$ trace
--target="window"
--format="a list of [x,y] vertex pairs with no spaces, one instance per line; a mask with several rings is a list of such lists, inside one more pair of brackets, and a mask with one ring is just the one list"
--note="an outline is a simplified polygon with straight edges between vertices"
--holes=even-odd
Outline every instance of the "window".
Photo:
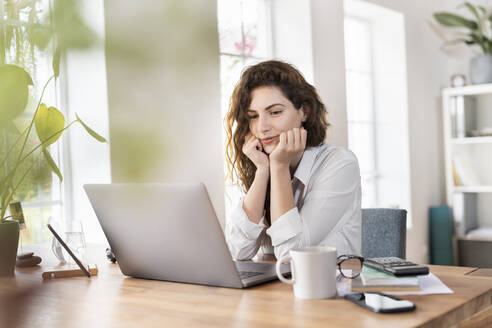
[[399,12],[362,1],[344,0],[345,15],[344,24],[347,101],[347,116],[349,147],[358,157],[361,171],[362,185],[362,207],[385,207],[402,208],[407,210],[407,227],[411,228],[410,173],[408,132],[408,112],[404,16]]
[[[31,89],[26,111],[14,121],[20,132],[30,123],[44,85],[52,74],[51,59],[50,51],[45,51],[51,44],[43,44],[42,38],[33,38],[37,24],[41,23],[42,17],[46,15],[50,9],[50,0],[14,1],[0,0],[0,64],[13,64],[23,67],[33,78],[34,85]],[[27,177],[23,186],[17,193],[18,199],[22,202],[27,229],[20,232],[22,244],[38,243],[49,240],[50,236],[49,231],[43,228],[51,217],[59,219],[61,215],[62,198],[60,184],[57,177],[53,175],[44,161],[38,161],[39,153],[30,158],[31,163],[35,162],[34,168]],[[53,80],[48,86],[43,97],[43,102],[53,106],[57,107],[57,89]],[[0,158],[5,154],[6,146],[11,143],[12,136],[4,131],[0,131]],[[56,144],[49,147],[53,158],[60,162],[61,151]],[[38,141],[33,130],[26,146],[27,151],[35,147]],[[25,170],[30,165],[26,163]]]
[[237,82],[244,67],[252,65],[272,57],[271,48],[270,17],[270,0],[218,0],[218,20],[219,32],[221,79],[221,105],[223,118],[228,109],[228,103],[234,87]]
[[362,207],[375,207],[378,202],[377,195],[377,183],[378,173],[375,153],[377,149],[375,134],[375,117],[373,95],[373,74],[371,50],[371,30],[368,22],[354,17],[346,16],[344,21],[346,65],[347,115],[349,148],[357,155],[361,172],[362,196]]
[[[268,59],[272,58],[271,15],[270,11],[271,5],[270,0],[218,0],[218,23],[220,51],[221,86],[221,106],[222,118],[224,118],[227,112],[230,98],[235,85],[239,80],[242,70],[246,67]],[[230,212],[230,208],[235,200],[239,199],[239,191],[229,180],[226,184],[226,217],[228,217]],[[223,139],[225,145],[225,132],[223,132]]]

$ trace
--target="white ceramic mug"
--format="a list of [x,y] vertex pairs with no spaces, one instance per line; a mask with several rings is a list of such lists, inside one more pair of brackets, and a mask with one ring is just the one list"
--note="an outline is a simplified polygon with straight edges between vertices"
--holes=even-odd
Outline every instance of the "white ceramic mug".
[[[292,284],[294,289],[294,293],[296,297],[306,299],[311,299],[330,298],[336,295],[336,261],[337,253],[336,248],[325,246],[311,246],[302,248],[291,249],[288,255],[281,257],[276,264],[276,271],[280,280],[285,283]],[[291,279],[286,279],[281,273],[280,267],[282,263],[288,263],[290,260],[292,277]]]

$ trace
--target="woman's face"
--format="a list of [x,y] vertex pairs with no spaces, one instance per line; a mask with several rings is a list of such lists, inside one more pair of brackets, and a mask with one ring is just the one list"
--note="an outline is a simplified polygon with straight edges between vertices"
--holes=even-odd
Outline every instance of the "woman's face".
[[259,139],[265,152],[269,154],[274,150],[279,142],[279,135],[283,132],[301,127],[301,123],[307,119],[302,107],[298,111],[291,102],[283,94],[279,88],[272,86],[255,88],[251,93],[251,103],[248,111],[248,115],[250,119],[249,129],[252,134]]

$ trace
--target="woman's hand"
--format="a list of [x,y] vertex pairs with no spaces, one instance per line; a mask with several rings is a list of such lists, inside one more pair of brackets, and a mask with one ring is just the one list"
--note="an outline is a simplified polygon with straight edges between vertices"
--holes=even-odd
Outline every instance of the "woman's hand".
[[279,165],[285,165],[289,166],[293,158],[300,154],[305,150],[307,137],[307,131],[303,127],[299,128],[295,128],[291,130],[281,133],[279,137],[279,142],[277,146],[274,151],[270,154],[269,159],[272,165],[274,164]]
[[269,169],[269,160],[268,155],[264,153],[261,143],[255,136],[250,133],[245,137],[245,142],[241,151],[251,160],[258,170],[264,169],[268,171]]

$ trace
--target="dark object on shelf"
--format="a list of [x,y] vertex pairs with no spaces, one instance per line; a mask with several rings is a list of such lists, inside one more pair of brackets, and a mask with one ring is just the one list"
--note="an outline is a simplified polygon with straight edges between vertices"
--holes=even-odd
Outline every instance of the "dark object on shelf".
[[470,132],[470,136],[473,137],[477,137],[492,136],[492,127],[484,127],[484,128],[477,130],[471,130]]
[[483,54],[485,55],[478,56],[471,58],[470,63],[470,79],[472,84],[484,84],[492,82],[492,54]]
[[116,263],[117,260],[116,259],[114,254],[111,249],[112,248],[106,248],[106,256],[110,262],[115,263]]
[[492,241],[480,240],[474,240],[458,239],[458,258],[460,266],[474,267],[485,268],[492,268]]
[[448,206],[434,206],[429,209],[429,230],[430,254],[431,264],[444,265],[454,265],[452,240],[453,232],[453,221],[451,208]]
[[465,75],[461,74],[456,74],[451,76],[451,86],[454,87],[461,87],[466,85],[466,79]]

